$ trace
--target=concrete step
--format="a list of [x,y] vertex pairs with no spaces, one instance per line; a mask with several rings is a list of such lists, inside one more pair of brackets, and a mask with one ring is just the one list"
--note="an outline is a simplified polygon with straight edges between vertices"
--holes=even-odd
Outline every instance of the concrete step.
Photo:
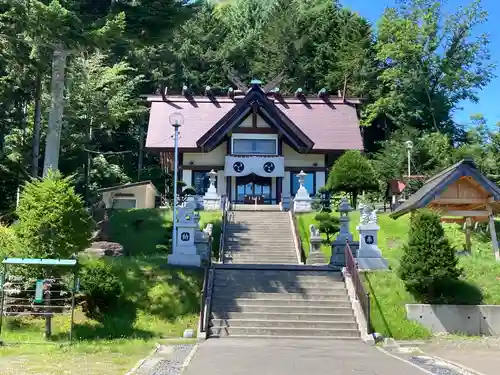
[[236,291],[228,294],[218,293],[213,298],[218,301],[233,301],[236,299],[250,299],[259,301],[268,299],[270,300],[281,301],[286,300],[290,303],[297,301],[321,301],[325,300],[330,301],[344,301],[348,299],[347,293],[338,294],[330,293],[326,294],[318,293],[283,293],[261,292],[243,292],[239,293]]
[[289,305],[256,305],[234,306],[236,305],[228,306],[213,304],[211,311],[215,314],[224,314],[232,311],[242,313],[275,313],[280,314],[284,313],[297,314],[339,314],[343,315],[348,314],[353,314],[351,306],[340,305],[337,303],[332,306],[318,306],[313,304],[309,304],[305,306]]
[[297,295],[302,296],[302,295],[311,296],[318,295],[318,296],[341,295],[347,295],[347,291],[342,288],[318,288],[304,289],[296,288],[276,287],[265,285],[253,286],[249,284],[230,286],[225,286],[220,284],[215,284],[213,291],[218,294],[225,295],[234,295],[240,293],[265,293],[272,294],[277,296],[290,297]]
[[230,264],[244,264],[253,265],[251,264],[260,265],[264,265],[268,264],[275,265],[294,265],[298,264],[297,260],[293,261],[277,261],[257,260],[244,260],[230,259],[226,261],[225,262],[225,263]]
[[258,234],[254,233],[248,234],[243,234],[240,232],[238,233],[227,233],[225,240],[229,241],[244,240],[260,240],[283,241],[293,240],[293,237],[291,233],[276,234],[274,233],[262,233]]
[[244,319],[212,319],[212,327],[243,327],[271,328],[275,327],[292,328],[310,328],[333,329],[343,329],[356,330],[358,325],[354,322],[336,321],[323,321],[301,320],[270,320],[254,319],[250,320]]
[[338,283],[344,286],[342,276],[333,274],[321,276],[315,275],[308,276],[303,274],[291,271],[286,272],[280,271],[273,271],[261,270],[257,271],[249,270],[216,270],[216,280],[224,278],[232,280],[236,280],[239,282],[253,282],[257,284],[264,282],[268,283],[270,282],[284,284],[288,285],[288,283],[306,283],[310,284],[315,283],[329,283],[333,284]]
[[301,328],[279,327],[236,327],[211,327],[210,332],[211,336],[216,336],[223,337],[235,335],[258,336],[274,336],[274,335],[286,337],[305,336],[313,336],[344,337],[360,338],[360,334],[357,330],[347,329],[340,329],[330,328],[326,329],[322,328]]
[[281,283],[278,281],[267,283],[256,284],[249,282],[241,282],[237,284],[228,283],[227,279],[217,278],[214,281],[214,291],[222,293],[229,293],[235,290],[244,290],[251,291],[256,290],[263,291],[270,290],[282,293],[300,293],[304,292],[308,293],[312,292],[319,293],[346,293],[344,285],[339,283],[327,284],[329,283]]
[[250,252],[245,251],[241,252],[237,251],[234,251],[230,253],[228,252],[224,254],[226,258],[236,258],[249,260],[254,259],[266,259],[275,261],[288,260],[293,260],[297,261],[297,257],[294,253],[290,252],[284,252],[281,254],[253,254]]
[[229,311],[227,312],[212,312],[213,320],[219,319],[262,320],[276,320],[317,321],[352,322],[356,323],[352,312],[344,314],[326,314],[304,313],[277,313],[255,312],[237,312]]
[[225,257],[224,260],[229,263],[233,262],[244,262],[248,264],[259,264],[264,263],[262,264],[271,263],[275,264],[288,263],[297,264],[298,261],[296,257],[278,257],[274,258],[262,257],[245,257],[234,256],[230,257]]
[[212,302],[215,305],[219,307],[227,307],[227,311],[248,306],[277,306],[296,307],[306,307],[310,306],[325,307],[333,306],[350,308],[351,306],[350,302],[347,296],[341,298],[319,299],[280,299],[268,298],[270,299],[262,298],[257,299],[249,298],[224,298],[221,296],[214,296]]
[[249,246],[240,246],[239,249],[226,249],[228,253],[232,252],[240,254],[244,254],[260,256],[268,255],[270,256],[275,255],[277,256],[285,254],[285,255],[290,254],[296,254],[295,250],[291,247],[275,248],[267,248],[261,247],[257,248]]

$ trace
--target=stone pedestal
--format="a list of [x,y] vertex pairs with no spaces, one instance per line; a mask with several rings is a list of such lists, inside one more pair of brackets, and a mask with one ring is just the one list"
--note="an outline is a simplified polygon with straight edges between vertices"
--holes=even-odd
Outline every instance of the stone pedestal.
[[349,229],[349,218],[348,214],[353,210],[349,204],[346,198],[343,198],[339,206],[338,210],[340,213],[340,229],[335,240],[331,244],[332,249],[332,253],[330,261],[330,265],[336,267],[340,268],[345,267],[346,263],[345,257],[345,253],[346,243],[348,242],[354,257],[355,256],[360,243],[353,241],[353,236]]
[[208,224],[206,228],[202,231],[200,233],[195,239],[195,245],[197,250],[197,254],[201,256],[200,257],[202,261],[207,261],[211,258],[210,249],[210,241],[212,241],[212,236],[213,224]]
[[203,198],[203,205],[205,211],[215,211],[220,210],[221,204],[221,197],[217,193],[215,185],[217,173],[213,169],[209,173],[209,177],[210,185],[208,189]]
[[322,239],[319,231],[314,224],[311,224],[309,229],[310,233],[310,245],[309,254],[306,263],[309,265],[325,265],[325,257],[321,251],[321,247]]
[[281,198],[280,206],[280,210],[282,211],[286,211],[290,210],[291,206],[291,197],[288,195],[283,194]]
[[367,206],[364,206],[361,211],[360,222],[356,229],[359,231],[360,241],[360,245],[357,258],[358,264],[358,268],[361,270],[379,270],[388,269],[388,263],[383,257],[381,251],[378,246],[378,232],[380,228],[377,224],[377,219],[376,210],[371,209]]
[[177,232],[173,241],[173,253],[168,256],[168,263],[174,265],[201,266],[201,258],[197,251],[195,243],[196,232],[200,230],[194,214],[193,203],[188,200],[185,208],[178,208],[178,213]]
[[298,175],[298,177],[300,186],[297,192],[293,201],[294,207],[294,212],[312,212],[312,199],[309,194],[307,190],[304,186],[304,179],[307,174],[302,171]]

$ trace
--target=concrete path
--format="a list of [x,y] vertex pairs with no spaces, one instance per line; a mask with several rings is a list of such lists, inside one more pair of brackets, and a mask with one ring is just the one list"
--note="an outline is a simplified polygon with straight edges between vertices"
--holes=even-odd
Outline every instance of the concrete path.
[[479,374],[490,375],[498,375],[500,372],[499,366],[500,368],[499,348],[457,348],[441,347],[433,345],[432,346],[424,347],[423,349],[426,354],[430,356],[436,356],[445,360],[472,370]]
[[323,375],[346,375],[350,374],[363,375],[422,375],[426,373],[416,367],[388,355],[360,341],[349,341],[274,339],[211,339],[201,343],[183,375],[281,375],[300,374]]

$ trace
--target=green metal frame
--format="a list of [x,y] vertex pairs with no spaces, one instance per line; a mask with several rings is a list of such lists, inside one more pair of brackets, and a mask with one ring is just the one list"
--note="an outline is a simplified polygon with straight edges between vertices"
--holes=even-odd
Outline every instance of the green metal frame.
[[10,258],[6,257],[2,262],[3,266],[3,271],[0,275],[0,337],[1,337],[4,313],[4,305],[5,299],[4,286],[7,276],[8,267],[14,265],[42,266],[59,267],[69,267],[73,268],[73,287],[71,291],[71,317],[69,337],[69,342],[72,343],[73,333],[75,302],[75,294],[77,290],[78,278],[78,260],[74,259],[49,259],[27,258]]

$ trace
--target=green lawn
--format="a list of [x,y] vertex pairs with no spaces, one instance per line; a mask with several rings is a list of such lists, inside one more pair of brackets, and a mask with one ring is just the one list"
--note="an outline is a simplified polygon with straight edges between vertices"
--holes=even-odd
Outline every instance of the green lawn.
[[[430,337],[430,332],[418,324],[407,320],[404,304],[416,302],[404,288],[403,284],[394,271],[397,270],[402,253],[402,246],[407,240],[409,225],[409,217],[402,217],[396,220],[389,218],[387,214],[379,214],[379,244],[384,256],[388,261],[392,272],[381,271],[365,273],[365,284],[371,296],[372,301],[371,316],[375,331],[399,339],[416,339]],[[460,257],[460,264],[464,271],[464,279],[467,283],[461,293],[467,303],[500,304],[500,264],[495,261],[489,236],[476,234],[473,240],[473,255],[469,257]],[[304,248],[308,253],[309,247],[309,225],[314,222],[315,213],[299,215],[299,230]],[[457,249],[463,248],[464,234],[458,225],[450,224],[444,224],[447,235]],[[349,215],[351,219],[350,226],[356,240],[360,239],[355,228],[359,221],[359,212],[354,212]],[[330,246],[325,243],[322,247],[325,256],[329,257],[331,253]]]
[[[164,258],[143,257],[139,258],[122,257],[109,259],[124,285],[127,297],[118,310],[100,321],[91,320],[84,315],[80,309],[76,309],[74,331],[75,343],[70,347],[64,345],[69,331],[69,316],[59,316],[53,320],[53,342],[43,344],[44,320],[38,318],[20,317],[9,317],[4,320],[2,338],[8,346],[0,347],[0,367],[5,374],[56,374],[71,373],[111,375],[122,374],[150,351],[159,339],[165,337],[181,337],[186,328],[197,329],[198,314],[203,277],[203,271],[199,269],[184,269],[167,266]],[[70,369],[64,372],[60,369],[70,363],[80,370]]]
[[[53,319],[53,341],[47,344],[43,338],[44,320],[30,317],[10,317],[5,320],[1,338],[7,345],[0,348],[0,374],[35,374],[39,375],[66,374],[85,374],[116,375],[125,373],[150,352],[156,343],[167,337],[180,338],[186,328],[197,329],[200,299],[203,277],[203,269],[186,269],[168,266],[166,256],[169,251],[168,241],[171,224],[171,212],[163,210],[129,210],[114,213],[110,218],[110,240],[123,244],[128,254],[136,255],[108,259],[122,282],[127,296],[117,311],[99,321],[88,319],[78,307],[75,313],[74,342],[72,346],[66,346],[70,320],[68,316],[59,316]],[[210,222],[214,224],[214,246],[217,251],[221,214],[217,212],[201,212],[200,224],[204,226]]]
[[[167,254],[169,253],[172,230],[172,212],[167,209],[132,209],[130,210],[118,210],[112,213],[110,217],[110,227],[109,229],[111,240],[122,244],[127,254],[135,256],[155,254],[162,253]],[[219,242],[221,222],[221,211],[208,212],[200,211],[200,225],[203,229],[208,223],[214,224],[214,231],[213,252],[217,255]]]

